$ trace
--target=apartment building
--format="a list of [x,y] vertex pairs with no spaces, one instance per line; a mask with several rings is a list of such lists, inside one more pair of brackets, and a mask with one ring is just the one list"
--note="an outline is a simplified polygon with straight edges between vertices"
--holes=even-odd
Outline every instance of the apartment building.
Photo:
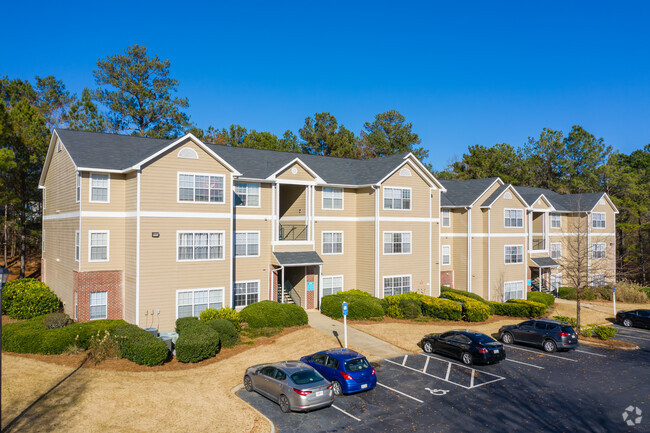
[[365,161],[206,144],[190,134],[178,139],[166,140],[62,130],[54,130],[39,185],[44,190],[42,278],[63,301],[65,310],[77,320],[121,318],[144,327],[155,326],[162,330],[173,329],[176,318],[199,314],[204,308],[241,307],[262,300],[293,302],[307,309],[319,308],[321,296],[356,287],[378,297],[412,291],[436,296],[439,292],[439,201],[444,188],[412,154],[402,154]]

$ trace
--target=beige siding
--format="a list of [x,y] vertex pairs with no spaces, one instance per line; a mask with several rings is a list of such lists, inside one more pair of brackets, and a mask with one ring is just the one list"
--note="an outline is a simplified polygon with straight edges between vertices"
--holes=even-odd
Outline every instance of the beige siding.
[[[321,272],[323,276],[344,275],[344,290],[357,288],[357,238],[356,229],[357,223],[353,222],[331,222],[319,222],[315,224],[315,231],[316,251],[323,260]],[[343,232],[343,254],[325,254],[323,251],[322,237],[323,232]]]
[[266,221],[260,220],[241,220],[236,222],[234,228],[235,232],[259,232],[259,257],[246,256],[236,257],[234,263],[234,277],[235,281],[260,280],[260,300],[269,300],[269,272],[270,265],[276,261],[272,256],[271,248],[269,246],[271,242],[271,220]]
[[[428,294],[430,285],[429,274],[431,262],[429,255],[429,224],[426,222],[410,222],[406,224],[398,222],[380,222],[380,244],[379,261],[380,283],[380,297],[383,297],[383,277],[399,275],[411,274],[411,290],[424,294]],[[411,254],[384,254],[383,238],[384,232],[393,232],[396,231],[411,231]]]
[[78,211],[80,206],[76,201],[76,170],[73,162],[63,145],[60,152],[53,150],[50,164],[44,184],[45,188],[44,197],[44,215],[52,215]]
[[315,216],[336,217],[344,217],[357,216],[357,195],[367,195],[364,193],[358,193],[359,190],[348,188],[343,189],[343,210],[333,209],[327,209],[323,208],[323,187],[319,186],[315,188],[315,197],[314,204]]
[[[297,163],[294,163],[276,176],[277,179],[297,181],[310,182],[314,181],[315,178],[308,172],[303,168],[303,166]],[[293,172],[295,168],[296,173]]]
[[[412,176],[400,176],[401,169],[392,174],[381,186],[381,199],[379,215],[383,217],[414,218],[428,218],[430,211],[429,207],[430,201],[430,187],[426,182],[416,171],[414,167],[411,163],[407,163],[404,167],[410,170]],[[385,187],[396,187],[411,188],[411,210],[406,210],[384,209]]]
[[[91,192],[91,176],[92,172],[82,172],[81,207],[83,211],[104,212],[108,211],[117,212],[121,212],[125,211],[126,205],[126,175],[111,173],[109,175],[109,202],[105,203],[101,202],[90,202]],[[97,173],[101,175],[106,173]]]
[[280,185],[280,218],[291,217],[303,219],[307,217],[307,187],[303,185]]
[[[364,187],[356,190],[356,217],[371,217],[375,215],[375,190],[371,187]],[[350,208],[350,212],[354,211]]]
[[[528,264],[526,259],[527,255],[525,249],[524,237],[518,236],[512,237],[493,237],[490,241],[490,258],[491,262],[490,283],[490,300],[495,301],[503,301],[504,286],[504,282],[523,281],[526,286]],[[505,264],[505,245],[524,245],[524,259],[522,264]],[[487,292],[484,297],[487,299]]]
[[[82,216],[81,227],[81,271],[121,270],[125,270],[126,253],[125,244],[126,218],[83,217]],[[89,261],[90,238],[89,231],[109,231],[109,260],[105,262]]]

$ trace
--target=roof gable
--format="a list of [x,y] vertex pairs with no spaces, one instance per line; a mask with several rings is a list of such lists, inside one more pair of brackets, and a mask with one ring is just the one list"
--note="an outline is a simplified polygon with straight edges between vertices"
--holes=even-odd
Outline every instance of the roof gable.
[[441,207],[471,207],[496,183],[502,186],[503,182],[499,177],[465,180],[445,180],[439,181],[446,190],[441,196]]

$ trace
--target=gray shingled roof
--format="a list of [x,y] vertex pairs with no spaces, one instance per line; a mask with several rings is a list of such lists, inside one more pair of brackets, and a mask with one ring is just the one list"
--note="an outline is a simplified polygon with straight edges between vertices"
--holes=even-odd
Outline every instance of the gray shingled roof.
[[525,187],[515,186],[516,190],[528,204],[530,206],[537,201],[542,194],[548,199],[556,210],[561,211],[590,211],[598,202],[603,195],[602,192],[593,193],[571,194],[559,194],[553,191],[541,188]]
[[536,258],[531,258],[535,265],[539,267],[558,267],[559,265],[555,260],[549,257],[540,257]]
[[484,201],[481,205],[483,207],[491,206],[504,191],[509,187],[510,187],[510,184],[506,184],[502,185]]
[[440,183],[445,187],[447,191],[442,193],[441,200],[441,207],[465,206],[469,206],[473,204],[498,178],[499,177],[491,177],[493,178],[464,180],[441,180]]
[[287,266],[294,266],[311,265],[322,264],[323,262],[319,255],[314,251],[307,251],[303,252],[275,252],[273,253],[277,260],[280,265]]

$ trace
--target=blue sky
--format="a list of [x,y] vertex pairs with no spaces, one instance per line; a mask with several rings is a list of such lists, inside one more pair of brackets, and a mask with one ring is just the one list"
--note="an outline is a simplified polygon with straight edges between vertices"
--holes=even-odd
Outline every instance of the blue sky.
[[306,117],[326,110],[357,134],[377,113],[395,108],[405,115],[430,151],[430,162],[439,170],[473,144],[491,145],[505,141],[517,147],[546,127],[568,131],[576,123],[626,154],[650,142],[650,5],[646,2],[503,2],[383,2],[379,1],[223,2],[117,2],[31,2],[27,10],[22,2],[4,2],[3,15],[14,18],[3,22],[0,75],[33,80],[33,76],[55,75],[79,96],[84,87],[95,87],[92,72],[100,58],[121,52],[135,42],[171,61],[172,76],[180,81],[178,96],[189,97],[191,120],[201,127],[226,127],[232,123],[281,135],[288,128],[297,134]]

